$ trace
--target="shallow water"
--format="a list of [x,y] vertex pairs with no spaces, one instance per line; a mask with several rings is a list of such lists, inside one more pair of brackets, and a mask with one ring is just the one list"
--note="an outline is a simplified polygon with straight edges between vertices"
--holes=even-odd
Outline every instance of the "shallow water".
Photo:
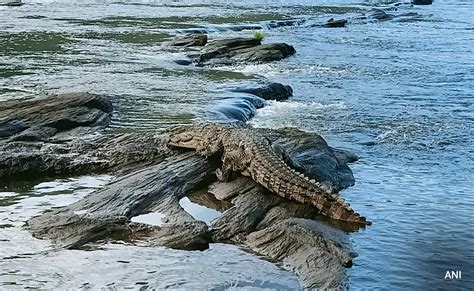
[[[246,1],[233,4],[227,1],[192,1],[166,3],[157,1],[38,1],[19,7],[0,7],[0,100],[25,97],[42,93],[87,91],[109,95],[117,108],[111,130],[126,131],[135,128],[146,131],[158,131],[170,125],[215,118],[212,107],[232,95],[225,93],[229,88],[268,80],[291,85],[295,94],[287,103],[273,102],[258,111],[251,124],[260,127],[292,126],[322,134],[331,145],[351,150],[361,157],[352,167],[357,184],[342,193],[356,210],[370,218],[374,225],[351,235],[352,244],[359,255],[349,273],[349,284],[355,289],[474,288],[474,194],[474,117],[473,113],[474,73],[474,34],[473,3],[469,1],[437,1],[431,6],[403,7],[393,13],[416,12],[420,16],[402,20],[355,22],[342,29],[328,29],[308,26],[328,19],[355,16],[385,1],[282,1]],[[95,287],[113,286],[138,288],[142,286],[220,288],[232,286],[290,288],[297,286],[294,275],[231,246],[216,245],[204,253],[142,248],[138,246],[108,245],[102,250],[92,252],[50,250],[46,242],[33,239],[21,226],[27,218],[55,205],[71,203],[111,178],[102,176],[62,180],[1,190],[0,197],[0,231],[1,257],[14,257],[0,262],[0,286],[11,286],[12,282],[26,286],[58,287],[63,285],[75,287],[96,283]],[[161,43],[189,27],[208,30],[210,38],[253,35],[251,31],[236,32],[227,28],[236,24],[255,24],[265,26],[266,42],[284,41],[296,46],[297,55],[278,63],[200,68],[178,66],[172,60],[183,58],[182,51],[166,49]],[[287,18],[307,19],[304,25],[269,29],[268,21]],[[443,279],[447,270],[462,270],[462,280],[448,281]],[[108,274],[100,279],[93,274]]]

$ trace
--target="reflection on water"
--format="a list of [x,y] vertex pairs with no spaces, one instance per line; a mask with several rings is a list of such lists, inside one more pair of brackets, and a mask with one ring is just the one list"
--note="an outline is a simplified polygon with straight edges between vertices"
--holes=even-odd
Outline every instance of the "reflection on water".
[[[436,1],[430,6],[391,5],[391,1],[311,1],[307,0],[269,1],[116,1],[25,0],[26,6],[0,9],[0,100],[23,97],[46,92],[88,91],[110,95],[117,109],[111,130],[159,131],[171,125],[211,119],[209,109],[229,97],[228,90],[245,82],[260,82],[264,79],[291,85],[295,95],[286,103],[274,102],[257,112],[251,124],[262,127],[295,126],[302,129],[321,133],[331,145],[345,148],[357,153],[361,159],[353,166],[357,184],[342,193],[352,206],[373,221],[372,226],[351,235],[353,246],[359,255],[349,273],[350,285],[356,289],[404,289],[473,288],[474,253],[473,220],[474,125],[473,38],[473,1]],[[246,255],[230,247],[212,250],[216,255],[111,245],[105,250],[94,252],[60,251],[0,261],[0,281],[52,287],[61,282],[74,288],[98,279],[98,286],[121,282],[119,287],[146,286],[134,283],[145,282],[151,286],[179,286],[202,288],[238,286],[296,287],[294,278],[270,265],[251,264],[248,269],[245,265]],[[244,24],[263,26],[266,33],[265,42],[287,42],[295,46],[297,55],[276,63],[200,68],[175,65],[174,60],[184,58],[184,51],[162,45],[186,28],[208,28],[211,38],[253,35],[251,30],[235,31],[229,28]],[[101,185],[106,182],[99,177],[71,187],[72,180],[49,182],[34,188],[4,189],[0,197],[0,251],[2,257],[18,256],[23,253],[40,253],[48,249],[47,242],[34,240],[21,226],[27,218],[53,206],[73,202],[89,192],[95,180]],[[360,21],[340,29],[310,27],[332,17],[336,19],[360,16],[371,9],[373,4],[394,14],[417,13],[410,21]],[[273,19],[304,19],[304,23],[295,26],[272,28],[267,24]],[[464,280],[448,282],[442,279],[447,269],[462,270]],[[155,259],[171,255],[173,268],[166,269],[167,260]],[[184,200],[183,204],[199,214],[198,207]],[[199,218],[208,222],[219,214],[215,214]],[[132,263],[116,263],[114,257]],[[88,272],[90,265],[98,267],[94,272]],[[161,275],[165,285],[155,282]],[[67,264],[77,264],[68,271]],[[104,274],[103,279],[92,277]]]
[[183,197],[179,202],[180,206],[187,212],[197,220],[203,221],[207,223],[205,224],[211,225],[211,221],[221,215],[221,212],[218,211],[214,209],[191,202],[191,200],[187,197]]
[[163,214],[159,212],[153,212],[151,213],[145,214],[133,217],[132,217],[131,221],[133,222],[146,224],[158,226],[162,226],[165,222],[167,217]]
[[[34,239],[22,226],[27,219],[52,207],[66,205],[78,200],[94,190],[103,187],[112,177],[104,175],[92,177],[88,176],[57,180],[41,183],[22,193],[10,192],[0,192],[0,289],[19,288],[23,289],[32,288],[48,289],[55,288],[93,288],[129,288],[138,289],[145,286],[152,288],[211,288],[246,287],[289,289],[298,288],[299,284],[295,275],[257,257],[230,245],[214,244],[206,251],[185,251],[120,244],[110,244],[90,249],[98,249],[93,251],[55,249],[45,241]],[[180,204],[197,218],[209,222],[212,218],[202,207],[186,200]],[[134,217],[131,221],[159,225],[165,217],[158,212]]]

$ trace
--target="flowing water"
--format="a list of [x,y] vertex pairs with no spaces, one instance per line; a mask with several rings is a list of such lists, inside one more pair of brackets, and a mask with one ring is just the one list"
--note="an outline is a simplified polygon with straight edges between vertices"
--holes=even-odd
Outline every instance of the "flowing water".
[[[290,126],[321,133],[331,145],[355,152],[361,159],[352,166],[357,184],[342,193],[353,207],[373,221],[372,226],[351,235],[351,241],[359,256],[348,273],[350,286],[355,289],[474,289],[474,105],[474,5],[472,1],[440,0],[429,6],[390,6],[391,1],[318,1],[300,0],[278,1],[74,1],[25,0],[22,7],[0,7],[0,100],[25,97],[39,94],[86,91],[108,95],[117,107],[111,131],[159,131],[171,125],[208,120],[213,107],[227,97],[229,88],[268,80],[291,85],[295,95],[287,102],[274,102],[259,110],[251,122],[254,126],[275,128]],[[21,227],[26,219],[51,207],[71,203],[110,181],[109,175],[28,183],[0,190],[0,289],[18,287],[146,288],[150,287],[221,288],[236,287],[286,289],[299,287],[296,277],[278,266],[232,246],[216,244],[204,252],[189,252],[116,244],[106,245],[95,251],[71,251],[51,249],[47,242],[34,239]],[[176,65],[173,60],[184,58],[183,52],[162,46],[175,35],[196,28],[207,31],[210,39],[235,36],[251,36],[253,31],[233,29],[240,24],[261,25],[266,33],[265,42],[285,42],[293,44],[298,54],[280,62],[207,68]],[[310,26],[332,18],[357,17],[375,6],[387,6],[392,14],[417,13],[414,17],[396,17],[388,21],[354,20],[345,28],[330,29]],[[294,18],[307,20],[301,25],[271,29],[269,21]],[[462,271],[462,280],[444,280],[445,272]]]

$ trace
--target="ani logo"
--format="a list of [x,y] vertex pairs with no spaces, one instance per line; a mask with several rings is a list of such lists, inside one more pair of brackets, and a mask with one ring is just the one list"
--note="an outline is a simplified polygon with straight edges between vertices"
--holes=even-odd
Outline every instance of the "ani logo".
[[460,271],[446,271],[446,273],[444,277],[445,280],[452,280],[457,279],[457,280],[461,279],[462,275],[462,272]]

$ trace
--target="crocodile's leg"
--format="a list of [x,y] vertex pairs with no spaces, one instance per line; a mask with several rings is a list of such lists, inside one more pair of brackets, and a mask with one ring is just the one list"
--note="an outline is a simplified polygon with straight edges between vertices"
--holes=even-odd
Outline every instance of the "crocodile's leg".
[[226,182],[230,180],[233,170],[233,169],[230,165],[230,164],[223,163],[222,167],[217,169],[216,170],[216,175],[219,181],[224,182]]
[[221,181],[225,182],[230,180],[233,172],[242,170],[239,167],[241,161],[243,157],[242,156],[242,151],[241,151],[237,149],[225,149],[222,155],[222,166],[216,170],[216,175],[219,181]]

